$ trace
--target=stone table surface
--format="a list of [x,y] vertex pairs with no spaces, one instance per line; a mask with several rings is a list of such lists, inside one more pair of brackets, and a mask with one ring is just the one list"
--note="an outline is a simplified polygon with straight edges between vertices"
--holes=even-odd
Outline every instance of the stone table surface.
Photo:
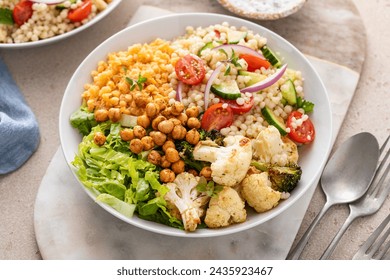
[[[113,13],[91,28],[62,42],[34,49],[14,50],[1,50],[0,53],[36,115],[41,128],[41,142],[37,151],[26,164],[16,171],[0,178],[0,259],[41,259],[34,233],[33,220],[35,200],[39,186],[48,166],[59,145],[58,126],[58,114],[63,92],[71,75],[82,60],[97,45],[114,33],[126,26],[133,12],[141,5],[154,5],[176,12],[211,12],[231,14],[215,1],[209,0],[196,1],[186,0],[166,1],[144,0],[142,1],[123,1]],[[349,1],[326,0],[328,1],[311,0],[297,13],[282,20],[258,22],[289,40],[305,53],[344,65],[362,74],[355,95],[335,143],[335,147],[352,135],[366,130],[377,136],[381,144],[390,132],[389,119],[389,109],[390,102],[386,95],[390,80],[387,74],[390,70],[389,61],[390,31],[387,27],[390,22],[390,6],[386,0],[370,1],[357,0]],[[387,199],[384,206],[377,214],[357,220],[346,233],[333,255],[333,259],[350,259],[360,244],[364,241],[375,226],[386,216],[390,209],[390,199]],[[348,212],[347,206],[340,206],[330,210],[314,233],[302,257],[306,259],[317,259],[343,222]],[[297,236],[298,239],[324,204],[324,197],[320,189],[316,189]],[[350,24],[341,26],[338,21],[342,19]],[[333,26],[337,26],[337,32],[334,32]],[[329,17],[333,21],[329,25]]]

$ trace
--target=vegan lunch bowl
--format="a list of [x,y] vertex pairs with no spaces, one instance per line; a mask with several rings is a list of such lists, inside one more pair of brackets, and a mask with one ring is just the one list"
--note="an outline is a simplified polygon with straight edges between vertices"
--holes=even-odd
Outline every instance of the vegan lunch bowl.
[[199,237],[223,235],[244,230],[260,224],[288,210],[318,179],[330,150],[331,132],[331,113],[326,91],[319,77],[306,58],[292,45],[276,34],[258,25],[233,17],[211,14],[182,14],[163,17],[134,25],[114,35],[95,49],[76,70],[67,87],[60,110],[60,138],[65,157],[74,174],[91,198],[116,217],[144,229],[169,235]]
[[83,30],[96,23],[112,11],[122,0],[21,0],[0,0],[0,48],[18,48],[35,47],[59,41]]

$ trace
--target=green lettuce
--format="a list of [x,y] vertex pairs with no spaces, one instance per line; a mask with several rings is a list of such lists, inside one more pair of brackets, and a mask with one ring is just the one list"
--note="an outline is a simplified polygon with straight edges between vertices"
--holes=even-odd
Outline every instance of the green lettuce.
[[80,107],[78,110],[73,113],[70,117],[70,122],[73,127],[79,130],[79,132],[83,135],[88,135],[91,131],[92,127],[96,126],[97,122],[94,117],[94,113],[88,111],[86,107]]
[[[78,177],[85,187],[98,194],[96,200],[105,203],[127,217],[131,217],[136,212],[140,218],[161,223],[178,228],[183,228],[182,221],[172,216],[167,209],[166,202],[163,197],[169,190],[167,187],[159,183],[159,167],[144,160],[142,155],[133,154],[129,149],[129,144],[121,139],[120,134],[121,126],[117,123],[104,122],[92,127],[90,133],[84,136],[82,141],[79,145],[77,154],[72,163],[76,169]],[[97,131],[106,134],[106,141],[104,145],[98,146],[94,141],[94,136]]]

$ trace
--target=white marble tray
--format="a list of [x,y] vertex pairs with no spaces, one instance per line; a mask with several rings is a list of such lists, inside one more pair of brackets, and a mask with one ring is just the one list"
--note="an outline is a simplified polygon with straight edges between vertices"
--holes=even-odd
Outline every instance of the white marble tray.
[[[285,259],[296,235],[317,184],[312,186],[306,194],[294,205],[287,211],[262,225],[247,231],[222,237],[198,239],[171,237],[149,232],[125,223],[109,214],[91,200],[82,189],[71,173],[63,157],[62,152],[58,149],[51,162],[41,183],[36,199],[34,213],[34,223],[36,236],[41,255],[45,259]],[[345,67],[312,57],[308,57],[320,75],[328,91],[332,105],[334,126],[333,140],[335,139],[353,96],[359,78],[359,74]],[[133,18],[132,23],[166,13],[167,11],[147,6],[141,6]]]

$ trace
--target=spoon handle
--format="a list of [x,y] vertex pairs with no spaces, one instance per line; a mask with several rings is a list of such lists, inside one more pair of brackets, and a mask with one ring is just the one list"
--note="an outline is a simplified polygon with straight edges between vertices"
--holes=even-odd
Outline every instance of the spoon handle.
[[336,235],[328,246],[323,254],[320,259],[323,260],[328,259],[333,252],[341,238],[345,232],[349,227],[354,220],[359,216],[352,211],[351,210],[349,215],[340,229]]
[[322,209],[321,210],[317,215],[300,240],[294,249],[291,250],[286,259],[293,260],[298,260],[306,245],[315,227],[324,215],[333,204],[326,202]]

